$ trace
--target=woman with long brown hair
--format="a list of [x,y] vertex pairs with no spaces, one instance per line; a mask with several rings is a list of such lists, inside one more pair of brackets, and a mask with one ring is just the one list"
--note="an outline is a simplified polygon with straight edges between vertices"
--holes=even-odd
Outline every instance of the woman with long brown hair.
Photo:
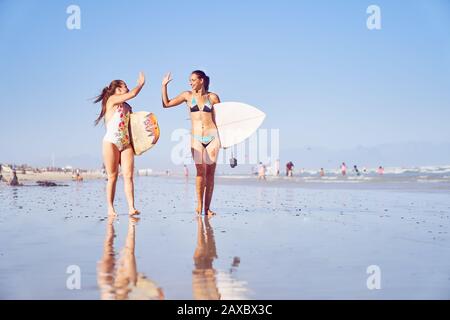
[[197,171],[196,182],[196,188],[198,205],[196,211],[198,215],[204,210],[205,215],[211,215],[215,214],[210,208],[214,187],[214,177],[220,144],[217,128],[214,117],[214,104],[221,103],[218,95],[209,91],[209,78],[202,70],[196,70],[191,73],[189,82],[192,90],[183,92],[173,99],[168,99],[167,87],[168,83],[172,80],[169,72],[163,79],[162,84],[162,100],[164,109],[177,106],[186,103],[188,107],[192,125],[191,138],[191,150]]
[[100,114],[95,122],[96,126],[103,118],[106,125],[106,133],[103,139],[103,154],[104,164],[108,179],[106,191],[107,195],[108,214],[112,215],[116,215],[114,207],[114,199],[116,186],[119,170],[119,163],[121,167],[124,183],[124,187],[130,215],[140,214],[134,204],[134,185],[133,181],[134,163],[134,152],[131,144],[128,126],[129,122],[129,116],[132,111],[131,106],[126,101],[136,97],[141,90],[145,83],[144,73],[140,72],[138,82],[136,87],[130,91],[123,80],[113,80],[108,86],[104,88],[99,96],[95,99],[94,103],[102,101],[102,106]]

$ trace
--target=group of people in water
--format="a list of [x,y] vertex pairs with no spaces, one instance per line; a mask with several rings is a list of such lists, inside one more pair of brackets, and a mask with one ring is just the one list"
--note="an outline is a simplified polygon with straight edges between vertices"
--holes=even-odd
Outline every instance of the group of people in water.
[[[340,167],[342,176],[346,176],[347,174],[347,165],[343,162]],[[358,169],[357,165],[354,165],[352,171],[358,176],[362,175],[361,174],[361,171]],[[382,175],[384,174],[384,168],[381,166],[379,166],[377,170],[377,174]],[[363,173],[366,173],[368,169],[364,168],[363,168]]]
[[[258,166],[256,174],[258,175],[258,180],[266,180],[266,173],[267,167],[261,161]],[[292,161],[289,161],[286,165],[286,177],[293,177],[294,165]],[[358,176],[361,176],[362,173],[367,173],[367,169],[364,167],[361,173],[360,169],[354,164],[352,172]],[[273,173],[275,176],[279,176],[280,172],[279,167],[279,160],[277,159],[275,163],[275,167]],[[346,177],[347,173],[347,166],[344,161],[340,168],[342,176]],[[376,171],[378,175],[384,175],[384,168],[380,165]],[[324,168],[320,168],[319,173],[320,177],[324,177],[326,174]],[[302,168],[301,173],[305,172]]]
[[[214,189],[214,178],[220,145],[214,112],[214,105],[221,102],[219,96],[209,90],[210,79],[202,70],[195,70],[190,75],[189,80],[190,90],[184,91],[170,100],[168,93],[168,85],[172,80],[170,72],[163,78],[161,91],[163,108],[170,108],[186,104],[189,112],[192,127],[191,132],[191,151],[196,167],[196,193],[197,201],[196,214],[215,215],[211,208],[211,202]],[[137,86],[130,90],[124,80],[113,80],[96,98],[94,102],[101,102],[101,109],[95,124],[103,120],[106,126],[106,133],[103,139],[103,157],[107,180],[106,195],[109,215],[117,215],[114,206],[114,199],[120,165],[124,182],[124,187],[130,215],[136,215],[140,213],[135,207],[134,196],[134,153],[130,138],[129,127],[129,119],[132,108],[127,102],[136,97],[142,89],[145,83],[145,75],[141,72],[138,77]]]
[[[267,166],[261,162],[259,162],[259,164],[257,168],[257,173],[259,181],[260,180],[266,180],[266,176]],[[294,165],[290,160],[286,165],[286,176],[292,177],[293,175],[293,171]],[[275,177],[280,175],[280,161],[278,158],[275,162],[275,167],[273,168]]]

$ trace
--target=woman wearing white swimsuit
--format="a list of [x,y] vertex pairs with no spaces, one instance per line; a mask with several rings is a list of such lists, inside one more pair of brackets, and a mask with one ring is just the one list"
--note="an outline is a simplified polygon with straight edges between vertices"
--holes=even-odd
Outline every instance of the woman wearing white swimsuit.
[[144,85],[145,81],[144,73],[140,72],[138,80],[138,85],[130,91],[124,81],[120,80],[113,80],[110,85],[104,88],[101,93],[93,103],[102,102],[102,108],[99,116],[95,122],[96,126],[103,118],[105,122],[107,131],[103,139],[103,153],[104,163],[108,179],[107,188],[107,194],[108,214],[112,215],[116,215],[114,207],[114,198],[119,169],[120,164],[124,181],[124,187],[130,215],[140,214],[134,205],[134,186],[133,182],[134,162],[134,152],[130,142],[128,126],[129,120],[129,115],[132,111],[130,106],[126,101],[136,97]]

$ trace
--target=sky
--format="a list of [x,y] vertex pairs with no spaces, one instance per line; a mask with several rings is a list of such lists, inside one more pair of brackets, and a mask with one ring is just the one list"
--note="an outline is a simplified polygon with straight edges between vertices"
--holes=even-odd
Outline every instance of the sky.
[[[161,105],[161,78],[170,70],[174,79],[169,86],[170,97],[189,89],[188,80],[191,71],[202,68],[211,78],[211,90],[219,95],[222,101],[240,101],[256,106],[267,114],[261,129],[279,131],[279,157],[282,163],[289,160],[309,166],[338,166],[341,161],[363,161],[367,164],[418,165],[450,163],[450,15],[450,0],[383,1],[379,0],[320,1],[202,1],[16,1],[0,0],[0,86],[2,122],[0,130],[0,163],[26,163],[38,166],[48,165],[67,166],[101,167],[101,144],[105,129],[103,125],[95,127],[93,123],[101,106],[91,101],[112,79],[124,79],[130,88],[135,85],[139,71],[145,71],[147,82],[139,96],[129,102],[135,111],[152,111],[158,116],[162,136],[154,148],[136,159],[136,167],[161,169],[175,167],[170,154],[177,142],[171,140],[171,134],[178,128],[190,129],[186,106],[164,110]],[[366,23],[370,15],[366,11],[370,5],[378,5],[381,13],[381,30],[368,30]],[[80,7],[81,29],[67,29],[66,21],[70,15],[66,11],[71,4]]]

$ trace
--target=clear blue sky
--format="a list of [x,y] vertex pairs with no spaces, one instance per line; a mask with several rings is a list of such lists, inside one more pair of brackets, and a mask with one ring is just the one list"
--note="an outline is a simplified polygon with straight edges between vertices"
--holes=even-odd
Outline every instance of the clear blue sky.
[[[51,153],[55,153],[56,164],[62,166],[82,158],[92,157],[93,166],[101,156],[101,140],[104,134],[104,126],[92,126],[100,107],[88,101],[113,79],[119,78],[134,86],[140,69],[146,73],[147,83],[140,95],[130,103],[137,110],[148,110],[157,113],[162,130],[162,137],[156,148],[138,159],[138,167],[166,166],[174,143],[170,141],[170,133],[177,128],[190,128],[186,107],[163,110],[160,103],[160,86],[162,75],[171,70],[174,80],[168,89],[171,96],[188,89],[188,75],[194,69],[204,69],[211,76],[211,90],[218,93],[223,101],[241,101],[257,106],[268,114],[263,129],[280,128],[282,159],[283,151],[310,146],[341,150],[364,146],[368,147],[392,143],[422,142],[427,143],[450,143],[450,1],[443,0],[403,1],[238,1],[1,1],[0,5],[0,87],[2,118],[0,146],[0,162],[50,164]],[[382,30],[371,31],[366,28],[367,8],[371,3],[381,7]],[[81,30],[67,30],[66,25],[66,8],[73,3],[81,7]]]

